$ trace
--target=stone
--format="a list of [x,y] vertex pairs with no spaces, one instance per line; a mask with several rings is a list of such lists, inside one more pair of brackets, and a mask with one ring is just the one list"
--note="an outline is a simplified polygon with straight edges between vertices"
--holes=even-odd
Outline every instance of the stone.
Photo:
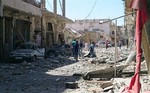
[[76,82],[66,82],[66,88],[74,89],[78,88],[78,83]]
[[79,76],[79,77],[84,75],[80,74],[82,73],[74,73],[73,76]]

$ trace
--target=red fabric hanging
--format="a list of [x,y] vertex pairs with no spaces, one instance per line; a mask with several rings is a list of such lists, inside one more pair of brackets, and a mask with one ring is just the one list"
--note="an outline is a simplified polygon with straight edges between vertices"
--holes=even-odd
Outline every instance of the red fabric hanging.
[[140,73],[141,61],[142,51],[141,47],[142,31],[143,27],[148,18],[147,9],[147,0],[132,0],[131,5],[131,6],[134,10],[135,8],[137,12],[136,13],[136,29],[135,33],[136,43],[136,53],[137,51],[136,60],[136,68],[135,73],[131,80],[129,87],[125,88],[122,92],[123,93],[140,93],[141,86],[140,81]]

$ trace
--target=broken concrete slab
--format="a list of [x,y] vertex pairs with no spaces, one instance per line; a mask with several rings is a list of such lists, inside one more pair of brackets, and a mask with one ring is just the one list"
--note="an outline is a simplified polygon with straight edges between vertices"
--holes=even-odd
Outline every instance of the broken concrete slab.
[[131,61],[135,61],[136,55],[136,51],[132,51],[134,52],[131,52],[127,59],[125,63],[130,63]]
[[103,82],[101,86],[103,89],[107,89],[108,87],[113,86],[112,82],[108,81],[104,82]]
[[113,85],[111,81],[97,81],[93,80],[95,81],[91,80],[93,81],[86,81],[86,84],[90,85],[88,86],[93,86],[87,90],[94,92],[92,93],[100,93],[106,91],[112,90],[113,89]]
[[101,58],[103,59],[101,59],[93,58],[89,60],[92,64],[93,64],[100,63],[98,64],[102,63],[106,63],[106,59]]
[[[103,89],[105,93],[105,91],[113,90],[113,85],[111,86],[109,86]],[[109,92],[112,93],[114,92]]]
[[[90,80],[92,78],[105,78],[110,79],[114,77],[115,67],[109,67],[104,69],[92,71],[86,73],[83,77],[83,79],[88,80]],[[127,65],[120,65],[116,66],[116,71],[117,73],[115,74],[119,75],[122,71],[125,67],[126,68]]]

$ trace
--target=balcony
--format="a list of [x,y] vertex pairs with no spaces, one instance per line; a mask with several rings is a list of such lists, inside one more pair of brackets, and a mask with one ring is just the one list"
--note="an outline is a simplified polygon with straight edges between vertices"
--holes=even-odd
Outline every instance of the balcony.
[[40,4],[41,6],[40,2],[39,2],[35,0],[20,0],[30,4],[32,4],[32,5],[37,7],[40,8]]
[[8,0],[2,0],[2,3],[4,7],[7,7],[12,9],[17,10],[20,12],[26,13],[32,15],[37,16],[41,16],[42,14],[41,13],[41,9],[31,4],[25,2],[21,0],[10,0],[12,1]]

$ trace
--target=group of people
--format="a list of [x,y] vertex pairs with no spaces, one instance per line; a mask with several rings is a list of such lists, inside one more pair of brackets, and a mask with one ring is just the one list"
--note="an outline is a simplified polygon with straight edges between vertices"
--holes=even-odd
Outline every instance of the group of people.
[[77,62],[78,60],[78,56],[79,54],[82,58],[82,54],[83,42],[81,40],[80,43],[76,40],[75,39],[71,42],[72,48],[73,56],[76,60]]
[[[74,39],[71,43],[72,47],[72,52],[73,56],[76,60],[77,62],[78,60],[78,56],[82,57],[83,59],[82,47],[83,49],[84,45],[82,41],[78,42],[78,41]],[[88,57],[94,57],[95,55],[94,50],[95,44],[96,43],[92,42],[89,47],[89,50]]]
[[[114,46],[114,43],[112,44],[108,41],[105,42],[106,46],[106,49],[111,46]],[[120,39],[117,44],[117,45],[121,50],[121,48],[123,44],[123,43]],[[110,44],[112,45],[109,45]],[[128,45],[127,46],[128,48]]]
[[[71,43],[72,48],[72,52],[73,56],[76,60],[77,62],[78,60],[78,56],[79,56],[83,58],[83,55],[82,50],[84,46],[83,41],[78,42],[75,38]],[[84,57],[96,57],[96,55],[94,50],[95,46],[95,42],[91,42],[91,43],[88,48],[89,50],[88,54],[84,55]],[[122,43],[120,39],[118,42],[118,46],[121,50]],[[110,47],[109,45],[111,43],[108,41],[105,42],[106,46],[106,50],[109,46]],[[112,44],[112,46],[113,46],[113,45]]]

